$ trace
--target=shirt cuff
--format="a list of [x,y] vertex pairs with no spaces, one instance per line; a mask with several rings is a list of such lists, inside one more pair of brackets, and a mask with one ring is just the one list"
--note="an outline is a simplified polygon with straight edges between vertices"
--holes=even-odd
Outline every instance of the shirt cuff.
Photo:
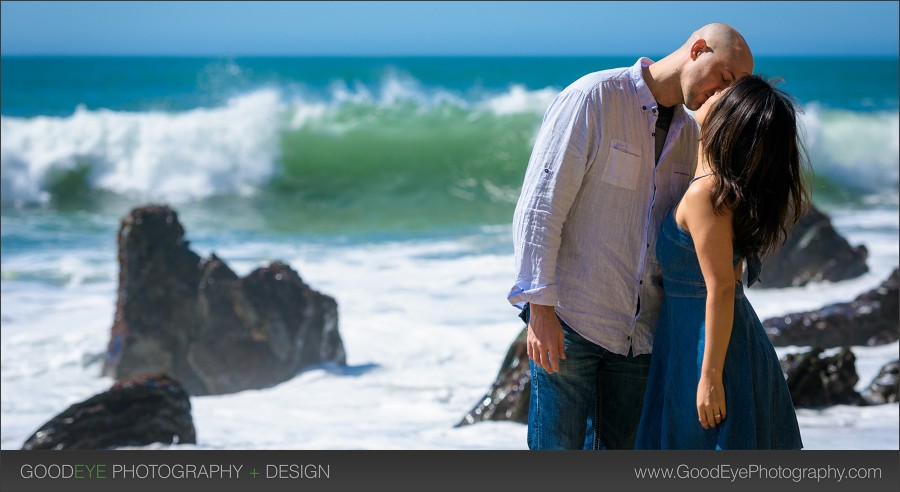
[[513,305],[519,308],[523,308],[525,303],[541,305],[557,306],[559,300],[556,285],[549,285],[527,290],[523,290],[519,285],[514,285],[508,295],[508,301]]

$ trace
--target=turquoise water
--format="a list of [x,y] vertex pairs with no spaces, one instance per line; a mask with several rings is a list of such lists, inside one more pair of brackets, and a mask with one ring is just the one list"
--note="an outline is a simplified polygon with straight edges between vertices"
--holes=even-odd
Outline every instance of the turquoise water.
[[[559,89],[589,71],[633,64],[635,58],[113,58],[2,58],[2,203],[4,219],[47,209],[67,217],[82,212],[117,218],[135,204],[166,201],[211,227],[311,234],[384,234],[418,232],[430,233],[509,223],[542,113]],[[898,59],[760,58],[755,71],[784,79],[782,86],[802,104],[817,187],[813,197],[825,207],[894,206],[898,192]]]

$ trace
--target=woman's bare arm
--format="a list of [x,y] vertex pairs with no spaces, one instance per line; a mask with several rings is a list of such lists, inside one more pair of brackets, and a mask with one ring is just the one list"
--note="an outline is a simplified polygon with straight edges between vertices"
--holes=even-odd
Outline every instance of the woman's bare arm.
[[736,271],[732,263],[733,248],[732,215],[730,209],[718,214],[714,211],[710,197],[714,176],[700,180],[688,190],[678,211],[684,222],[684,227],[691,234],[707,290],[705,321],[705,343],[700,382],[698,386],[697,397],[698,417],[703,428],[714,427],[726,418],[725,396],[722,381],[722,375],[727,349],[731,336],[734,313],[735,279]]

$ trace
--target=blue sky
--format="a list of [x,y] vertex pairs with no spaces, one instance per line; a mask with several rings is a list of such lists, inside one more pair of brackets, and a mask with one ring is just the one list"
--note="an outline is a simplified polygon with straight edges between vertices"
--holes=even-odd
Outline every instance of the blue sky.
[[219,56],[262,55],[625,55],[668,52],[682,43],[694,28],[712,21],[726,22],[741,30],[756,55],[840,55],[863,56],[898,54],[898,2],[417,2],[2,2],[2,55],[196,55]]

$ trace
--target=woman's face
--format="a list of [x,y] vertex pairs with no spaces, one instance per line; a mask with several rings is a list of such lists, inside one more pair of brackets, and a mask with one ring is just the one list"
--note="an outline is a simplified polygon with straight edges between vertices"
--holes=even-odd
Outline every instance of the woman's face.
[[709,111],[712,107],[721,97],[727,89],[717,92],[706,100],[697,110],[694,114],[694,116],[699,125],[702,126],[707,115]]

